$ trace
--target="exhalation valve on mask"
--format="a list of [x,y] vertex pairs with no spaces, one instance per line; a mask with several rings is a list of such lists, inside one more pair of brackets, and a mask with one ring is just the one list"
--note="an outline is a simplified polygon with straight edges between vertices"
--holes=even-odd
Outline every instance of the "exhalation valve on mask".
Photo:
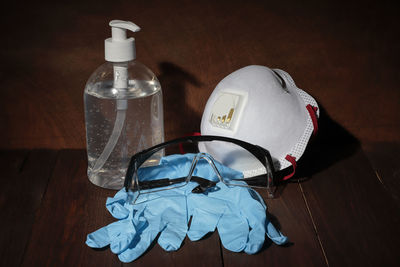
[[216,100],[212,108],[211,114],[209,120],[211,124],[215,127],[235,132],[240,116],[247,101],[247,94],[243,93],[235,92],[231,92],[223,92],[218,95]]

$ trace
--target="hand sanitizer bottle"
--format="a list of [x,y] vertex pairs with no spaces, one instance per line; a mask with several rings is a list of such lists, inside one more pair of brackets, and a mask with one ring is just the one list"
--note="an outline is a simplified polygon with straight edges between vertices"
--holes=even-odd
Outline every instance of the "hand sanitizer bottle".
[[112,30],[112,38],[105,39],[105,58],[107,62],[102,65],[92,74],[87,82],[84,92],[84,97],[88,167],[87,173],[90,181],[96,185],[110,189],[121,189],[123,184],[130,157],[137,152],[164,141],[162,93],[160,84],[154,73],[141,63],[135,60],[136,55],[134,38],[127,38],[126,31],[138,32],[140,28],[132,22],[114,20],[109,23]]

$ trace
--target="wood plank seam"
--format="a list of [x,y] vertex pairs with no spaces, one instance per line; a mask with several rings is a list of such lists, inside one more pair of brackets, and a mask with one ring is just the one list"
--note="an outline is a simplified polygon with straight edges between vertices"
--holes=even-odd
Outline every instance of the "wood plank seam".
[[[47,192],[48,187],[50,180],[50,179],[53,175],[55,169],[59,154],[59,150],[57,150],[55,157],[54,163],[49,173],[44,191],[40,199],[40,203],[35,212],[34,220],[31,228],[29,232],[29,237],[28,235],[27,241],[24,247],[23,253],[18,266],[22,266],[28,247],[32,237],[33,225],[34,225],[39,212],[42,206],[43,200]],[[31,151],[29,151],[22,164],[21,165],[20,171],[22,171],[23,167],[27,161],[27,159],[31,153]]]
[[23,160],[20,165],[18,170],[20,174],[23,170],[24,168],[24,167],[26,164],[29,157],[31,153],[31,150],[29,150],[28,153],[27,152]]
[[[400,197],[398,195],[388,188],[388,187],[384,182],[381,177],[379,173],[379,171],[374,168],[375,175],[383,187],[395,201],[396,205],[398,205],[400,208]],[[371,165],[372,167],[372,164]]]
[[48,186],[50,182],[51,177],[53,177],[53,174],[55,170],[56,164],[57,163],[60,152],[60,150],[57,150],[55,157],[54,163],[52,167],[50,172],[49,173],[49,177],[48,175],[46,186],[43,193],[41,198],[39,207],[38,208],[35,212],[35,219],[37,215],[39,210],[40,210],[44,199],[47,193],[48,187]]
[[302,194],[303,199],[309,215],[318,241],[323,255],[326,263],[328,267],[329,267],[329,262],[324,248],[322,242],[318,233],[318,230],[311,212],[307,199],[305,195],[302,187],[300,181],[298,184]]

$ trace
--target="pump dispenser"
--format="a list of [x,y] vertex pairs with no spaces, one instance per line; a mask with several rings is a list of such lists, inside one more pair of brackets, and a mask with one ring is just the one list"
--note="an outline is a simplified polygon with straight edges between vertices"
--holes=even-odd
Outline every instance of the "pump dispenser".
[[140,31],[140,27],[135,24],[131,22],[118,20],[114,20],[109,23],[112,30],[112,38],[105,39],[105,60],[112,62],[124,62],[136,59],[135,39],[131,37],[127,39],[126,29],[134,32]]
[[136,60],[135,38],[127,38],[127,30],[136,32],[141,29],[135,24],[128,21],[114,20],[109,23],[111,27],[112,37],[105,40],[105,58],[107,62],[102,65],[90,76],[85,88],[84,95],[86,134],[88,161],[88,177],[91,182],[104,188],[115,189],[122,188],[130,157],[137,152],[164,141],[162,93],[159,81],[152,71]]

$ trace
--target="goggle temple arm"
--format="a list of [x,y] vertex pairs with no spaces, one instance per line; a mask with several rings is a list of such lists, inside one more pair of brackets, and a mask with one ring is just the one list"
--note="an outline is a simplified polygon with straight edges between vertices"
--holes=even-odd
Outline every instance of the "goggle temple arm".
[[[131,157],[130,161],[125,177],[124,186],[127,193],[129,189],[132,185],[132,179],[134,175],[137,171],[137,159],[136,155],[135,155]],[[136,182],[135,180],[134,182]]]
[[262,151],[265,156],[265,163],[267,183],[266,187],[267,193],[267,197],[270,198],[274,198],[276,189],[274,174],[274,168],[272,158],[269,152],[269,151],[262,147],[257,145],[254,145]]

